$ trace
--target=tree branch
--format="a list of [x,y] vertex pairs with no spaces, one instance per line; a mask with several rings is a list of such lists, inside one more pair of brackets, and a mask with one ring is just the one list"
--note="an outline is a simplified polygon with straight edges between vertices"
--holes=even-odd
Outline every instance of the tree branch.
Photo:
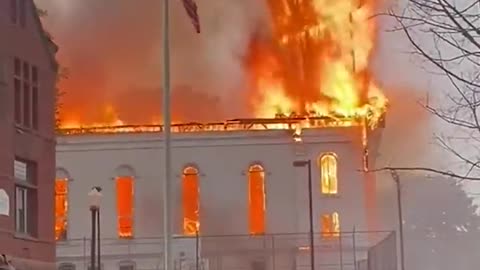
[[382,168],[371,169],[366,171],[364,170],[359,170],[366,173],[373,173],[387,171],[389,172],[394,171],[406,171],[415,172],[413,171],[422,172],[426,172],[449,177],[454,178],[461,180],[474,181],[480,181],[480,177],[473,177],[466,175],[463,176],[461,175],[446,171],[425,167],[380,167]]

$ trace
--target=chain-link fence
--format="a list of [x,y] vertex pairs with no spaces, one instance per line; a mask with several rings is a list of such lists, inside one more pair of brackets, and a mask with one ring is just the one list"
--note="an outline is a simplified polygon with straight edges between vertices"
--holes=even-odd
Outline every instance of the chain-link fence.
[[[396,243],[396,237],[394,232],[342,232],[328,235],[324,234],[273,234],[253,236],[249,235],[230,235],[208,236],[203,235],[190,237],[182,236],[175,237],[172,242],[172,256],[176,270],[327,270],[397,270]],[[120,264],[124,265],[129,261],[135,264],[137,270],[144,270],[163,269],[163,243],[161,238],[137,238],[129,240],[101,239],[102,264],[105,270],[118,270]],[[80,269],[88,269],[90,240],[86,239],[70,240],[58,245],[57,252],[58,262],[68,262],[73,263]],[[313,241],[313,253],[311,246]]]

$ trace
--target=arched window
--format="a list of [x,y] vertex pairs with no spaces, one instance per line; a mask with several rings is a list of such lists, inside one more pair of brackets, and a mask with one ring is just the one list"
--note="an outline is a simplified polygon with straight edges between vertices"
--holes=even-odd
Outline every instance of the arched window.
[[69,179],[70,177],[67,171],[61,168],[56,169],[55,190],[55,240],[64,240],[67,238],[68,218],[68,207]]
[[63,178],[61,179],[56,179],[55,184],[55,240],[65,240],[67,235],[68,213],[68,178]]
[[193,235],[197,234],[200,230],[199,213],[199,171],[194,167],[190,166],[183,169],[182,186],[182,194],[183,216],[183,231],[184,235]]
[[119,238],[133,238],[134,218],[134,189],[135,175],[132,169],[126,166],[122,166],[116,169],[116,173],[117,177],[115,178],[116,194],[117,216],[117,232]]
[[266,210],[265,201],[265,173],[263,167],[260,165],[256,164],[249,167],[248,176],[249,216],[249,228],[250,234],[263,234],[265,231],[265,208]]
[[317,164],[320,170],[321,180],[320,178],[321,184],[321,190],[322,194],[337,194],[338,192],[337,164],[337,156],[333,153],[328,153],[321,155],[318,159]]
[[321,223],[322,229],[321,227],[322,236],[326,238],[333,237],[338,237],[340,232],[340,225],[339,214],[336,212],[334,212],[330,214],[326,214],[322,215],[321,219]]

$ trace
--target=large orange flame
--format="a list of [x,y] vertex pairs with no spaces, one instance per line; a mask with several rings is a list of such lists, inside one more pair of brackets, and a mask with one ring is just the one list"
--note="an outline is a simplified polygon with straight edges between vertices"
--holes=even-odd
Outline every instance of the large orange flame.
[[[385,113],[387,101],[373,79],[369,69],[369,62],[376,40],[376,21],[372,19],[377,0],[265,0],[268,4],[271,18],[270,25],[270,35],[256,38],[251,43],[246,59],[246,66],[250,75],[251,89],[249,100],[253,108],[253,116],[257,118],[303,118],[302,127],[315,126],[349,126],[354,124],[375,127]],[[99,123],[86,125],[66,118],[62,127],[67,128],[99,126],[116,126],[124,124],[118,118],[114,107],[106,106],[104,119]],[[216,123],[202,128],[218,130],[225,125],[231,128],[234,122]],[[291,127],[291,123],[274,123],[267,127]],[[159,130],[160,127],[149,127],[144,130]],[[139,132],[137,128],[129,127],[124,129]],[[174,119],[181,119],[174,111]]]
[[375,123],[384,113],[387,101],[373,80],[369,71],[369,62],[371,53],[374,46],[376,30],[375,20],[371,19],[376,0],[268,0],[271,16],[272,37],[268,39],[257,39],[252,44],[248,60],[255,96],[252,101],[257,117],[265,117],[298,115],[317,116],[339,116],[349,118],[365,118],[371,123]]

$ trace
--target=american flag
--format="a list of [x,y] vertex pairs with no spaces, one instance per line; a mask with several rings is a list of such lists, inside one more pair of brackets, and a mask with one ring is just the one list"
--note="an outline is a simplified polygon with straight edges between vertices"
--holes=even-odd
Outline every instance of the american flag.
[[182,0],[182,1],[187,13],[191,20],[193,25],[194,26],[197,33],[200,33],[200,23],[198,13],[198,9],[197,5],[194,0]]

